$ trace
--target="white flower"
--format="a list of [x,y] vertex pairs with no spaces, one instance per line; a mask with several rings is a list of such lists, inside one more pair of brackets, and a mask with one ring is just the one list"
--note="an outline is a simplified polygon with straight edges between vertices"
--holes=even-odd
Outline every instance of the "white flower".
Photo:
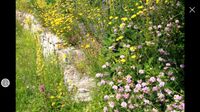
[[96,79],[97,78],[101,77],[102,79],[103,75],[102,73],[97,73],[96,75]]
[[179,20],[175,20],[175,23],[178,24],[179,22]]
[[167,68],[168,67],[172,65],[170,63],[166,63]]
[[115,85],[111,87],[113,88],[111,89],[117,90],[119,88]]
[[163,87],[165,84],[165,82],[160,82],[159,85],[161,87]]
[[145,71],[143,70],[139,70],[139,74],[144,74]]
[[109,107],[114,108],[115,105],[114,102],[110,101],[112,102],[109,102]]
[[106,107],[104,107],[103,111],[106,112],[108,112],[108,108]]
[[173,77],[170,78],[173,82],[175,79],[174,75]]
[[123,101],[121,104],[122,107],[126,108],[127,107],[127,103]]
[[110,98],[108,95],[105,95],[104,98],[105,102],[106,101]]
[[151,27],[149,27],[148,30],[150,31],[154,28]]
[[105,64],[106,66],[110,66],[110,63],[106,62]]
[[160,25],[158,25],[158,29],[162,28],[162,26]]
[[104,65],[102,65],[102,68],[106,68],[107,67],[104,63]]
[[111,86],[115,83],[111,81],[109,83],[110,87]]
[[124,55],[120,55],[120,59],[121,57],[122,59],[126,57]]

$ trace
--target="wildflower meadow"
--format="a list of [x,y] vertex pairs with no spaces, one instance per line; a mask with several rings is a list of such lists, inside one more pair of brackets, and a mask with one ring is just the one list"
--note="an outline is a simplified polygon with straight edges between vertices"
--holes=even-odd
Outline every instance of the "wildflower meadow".
[[[91,90],[91,100],[87,101],[77,101],[73,99],[77,91],[77,87],[73,86],[73,90],[68,91],[69,85],[65,84],[63,77],[63,63],[59,63],[59,59],[56,55],[52,55],[46,59],[43,55],[43,49],[38,34],[34,34],[29,30],[23,28],[19,21],[16,21],[16,100],[16,108],[17,112],[184,112],[185,105],[184,96],[184,60],[185,56],[184,47],[184,43],[185,39],[184,34],[185,29],[184,24],[184,15],[185,5],[183,0],[16,0],[16,11],[25,12],[31,14],[39,21],[40,25],[50,32],[56,35],[60,39],[65,42],[60,48],[66,48],[73,47],[84,52],[84,59],[79,58],[74,56],[76,61],[74,65],[78,72],[94,79],[95,87]],[[34,22],[26,19],[25,23]],[[64,55],[63,59],[68,59],[67,55]]]

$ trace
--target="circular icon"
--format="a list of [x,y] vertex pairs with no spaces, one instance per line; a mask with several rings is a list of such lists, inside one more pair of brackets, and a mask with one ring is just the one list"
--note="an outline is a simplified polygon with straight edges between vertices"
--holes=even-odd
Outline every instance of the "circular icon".
[[1,85],[6,88],[7,87],[10,85],[10,81],[6,78],[4,78],[3,80],[2,78]]

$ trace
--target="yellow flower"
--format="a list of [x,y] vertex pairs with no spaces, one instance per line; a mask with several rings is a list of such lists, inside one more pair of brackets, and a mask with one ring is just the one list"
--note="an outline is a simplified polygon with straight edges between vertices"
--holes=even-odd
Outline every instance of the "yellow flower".
[[113,23],[111,22],[107,23],[110,25]]
[[143,13],[143,11],[140,11],[136,14],[138,15]]
[[126,17],[121,18],[122,21],[127,21],[129,19]]
[[130,48],[131,51],[135,51],[136,49],[137,48],[133,46],[131,47]]
[[149,0],[146,0],[146,4],[150,3],[149,2]]
[[121,23],[123,24],[120,24],[120,29],[123,29],[125,27],[125,23]]
[[132,19],[136,17],[136,14],[135,14],[131,16],[131,20]]
[[90,44],[86,44],[85,47],[86,49],[90,47]]
[[131,58],[135,59],[136,57],[136,55],[132,55]]
[[119,60],[123,63],[127,61],[124,59]]
[[55,101],[54,103],[53,101],[51,105],[54,106],[55,105]]
[[87,32],[86,37],[89,37],[91,35],[88,33]]
[[59,99],[62,97],[60,95],[56,97]]
[[140,4],[136,3],[135,6],[138,6]]
[[124,38],[124,36],[120,36],[115,40],[118,41]]
[[109,19],[112,19],[113,17],[114,16],[110,16]]
[[50,96],[51,99],[54,99],[56,97],[54,96]]
[[160,0],[156,0],[157,5],[158,4]]
[[141,9],[143,8],[143,6],[139,6],[136,8]]
[[115,17],[115,19],[118,19],[118,17]]

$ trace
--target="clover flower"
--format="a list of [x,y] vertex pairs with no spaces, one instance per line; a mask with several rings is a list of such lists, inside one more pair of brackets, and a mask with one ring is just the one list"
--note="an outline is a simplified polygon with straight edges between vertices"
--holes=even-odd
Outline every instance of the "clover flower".
[[182,96],[178,95],[174,95],[174,100],[181,100],[182,98]]
[[127,103],[123,101],[121,104],[122,107],[125,108],[127,107]]
[[116,94],[116,99],[118,100],[123,96],[119,93]]
[[129,93],[124,93],[122,96],[126,99],[128,99],[130,95]]
[[113,101],[110,101],[109,103],[108,101],[109,107],[114,108],[115,104]]
[[113,88],[111,89],[117,90],[119,88],[115,85],[111,87]]
[[148,80],[152,83],[156,81],[156,78],[154,77],[152,77]]

